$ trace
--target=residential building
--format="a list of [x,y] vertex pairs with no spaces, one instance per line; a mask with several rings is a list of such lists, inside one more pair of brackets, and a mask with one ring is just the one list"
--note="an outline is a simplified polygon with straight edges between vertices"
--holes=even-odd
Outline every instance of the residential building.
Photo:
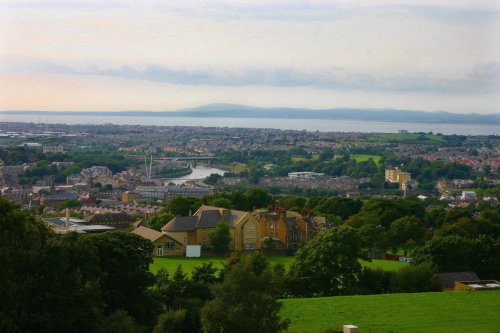
[[64,147],[61,145],[57,145],[59,146],[43,146],[42,150],[44,154],[45,153],[63,153],[64,151]]
[[171,199],[172,197],[180,195],[181,196],[200,197],[204,196],[213,192],[213,188],[209,188],[192,186],[176,186],[169,185],[165,186],[137,186],[133,191],[129,192],[124,192],[122,196],[122,201],[127,202],[133,200],[162,200],[167,201]]
[[44,222],[53,230],[57,233],[75,232],[78,233],[98,233],[115,230],[115,228],[109,226],[99,225],[93,225],[88,223],[87,221],[71,217],[70,217],[67,212],[67,216],[65,217],[43,218]]
[[226,222],[229,227],[231,240],[229,246],[230,250],[238,251],[241,250],[256,250],[261,248],[259,223],[250,212],[215,207],[204,205],[191,216],[183,216],[175,217],[162,228],[162,232],[167,235],[185,245],[201,245],[203,249],[211,249],[210,235],[220,221]]
[[401,184],[410,180],[411,178],[411,173],[404,172],[399,169],[399,167],[397,167],[393,169],[386,169],[385,172],[385,180],[388,182],[393,183],[397,183]]
[[398,183],[401,189],[406,192],[407,191],[415,189],[418,187],[418,181],[411,179],[411,173],[401,171],[397,166],[396,168],[392,169],[385,169],[385,181],[391,183]]
[[138,220],[130,215],[122,211],[123,212],[111,213],[97,213],[92,216],[89,220],[89,224],[102,225],[106,225],[111,226],[119,230],[125,230],[133,228],[133,224]]
[[282,208],[275,209],[271,207],[266,210],[258,210],[254,212],[254,215],[259,222],[260,226],[260,233],[261,241],[267,238],[273,238],[276,248],[286,248],[295,249],[311,240],[320,230],[325,230],[327,226],[326,221],[324,217],[314,216],[308,212],[301,214],[291,211],[287,211]]
[[289,172],[288,175],[289,178],[304,178],[306,179],[319,177],[325,175],[324,173],[308,172]]
[[163,233],[143,226],[140,226],[132,231],[132,233],[142,237],[151,241],[154,247],[152,255],[157,257],[170,256],[182,256],[184,253],[184,245],[178,241],[170,237]]
[[462,201],[475,201],[477,198],[477,196],[475,192],[473,191],[462,191],[462,193],[461,197],[460,197]]
[[71,174],[66,177],[66,184],[69,185],[73,185],[85,182],[85,176],[81,174]]

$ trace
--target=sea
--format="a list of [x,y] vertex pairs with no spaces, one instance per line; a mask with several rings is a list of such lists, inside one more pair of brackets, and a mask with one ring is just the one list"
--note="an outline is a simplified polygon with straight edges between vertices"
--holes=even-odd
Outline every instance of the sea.
[[383,122],[348,120],[310,119],[287,119],[265,118],[233,118],[199,117],[127,116],[110,116],[106,115],[100,116],[88,116],[79,114],[70,116],[66,113],[62,115],[52,114],[35,115],[31,114],[0,114],[0,122],[25,122],[29,123],[66,124],[70,125],[79,124],[101,124],[134,125],[181,126],[193,126],[239,128],[265,128],[285,130],[298,130],[328,132],[350,132],[373,133],[396,133],[402,130],[406,130],[410,133],[427,132],[439,133],[447,135],[500,135],[500,124],[472,124],[450,123],[425,123],[403,122]]

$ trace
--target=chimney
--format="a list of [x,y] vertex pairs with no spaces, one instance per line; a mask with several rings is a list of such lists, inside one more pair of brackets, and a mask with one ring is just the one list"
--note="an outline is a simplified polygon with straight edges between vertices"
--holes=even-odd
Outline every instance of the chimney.
[[222,216],[228,216],[228,210],[224,208],[219,208],[219,214]]
[[274,211],[274,206],[271,204],[269,204],[267,208],[269,213],[275,212]]
[[189,212],[189,216],[192,216],[192,210],[190,208]]
[[286,209],[281,207],[277,208],[277,209],[280,217],[284,219],[286,218]]

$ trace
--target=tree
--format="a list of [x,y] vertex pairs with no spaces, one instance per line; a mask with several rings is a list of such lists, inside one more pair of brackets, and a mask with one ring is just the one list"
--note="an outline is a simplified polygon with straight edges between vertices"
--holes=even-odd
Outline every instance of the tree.
[[311,296],[316,295],[324,296],[341,294],[346,290],[355,285],[361,270],[361,266],[358,261],[361,256],[360,238],[356,230],[350,227],[343,226],[336,228],[332,228],[321,234],[309,242],[297,252],[295,261],[291,266],[287,278],[291,281],[293,292],[297,295]]
[[277,204],[281,207],[285,208],[287,210],[293,210],[291,209],[298,211],[304,207],[306,203],[306,198],[297,196],[284,196],[278,200]]
[[204,183],[211,185],[215,185],[222,177],[221,175],[215,173],[211,173],[204,181]]
[[175,196],[168,202],[167,207],[168,211],[177,216],[187,216],[190,211],[194,213],[199,206],[196,198],[179,196]]
[[276,245],[273,238],[271,237],[266,237],[263,242],[263,244],[266,249],[271,250],[275,249]]
[[388,239],[387,233],[383,227],[379,225],[369,224],[365,224],[358,229],[361,239],[363,243],[368,249],[372,251],[372,259],[374,256],[374,250],[385,249]]
[[175,217],[171,214],[164,208],[159,212],[148,219],[147,223],[148,223],[149,227],[155,230],[160,231],[163,226]]
[[[36,220],[33,216],[0,197],[0,260],[1,264],[0,275],[0,332],[68,331],[78,327],[83,331],[95,331],[101,318],[103,305],[99,285],[100,270],[96,264],[99,258],[95,247],[84,238],[76,234],[58,235],[49,230],[41,221]],[[73,316],[76,312],[80,316]]]
[[246,205],[245,209],[248,210],[254,210],[254,208],[262,208],[266,207],[273,202],[273,199],[271,195],[262,189],[253,188],[248,190],[245,193]]
[[115,312],[104,318],[99,328],[98,332],[103,333],[113,333],[117,332],[124,333],[138,333],[142,332],[141,327],[135,322],[136,321],[123,310],[119,310]]
[[455,235],[440,237],[436,237],[426,243],[426,245],[416,251],[414,258],[415,264],[428,263],[433,264],[439,272],[475,271],[481,279],[494,279],[500,275],[500,238],[494,238],[490,236],[481,235],[473,239]]
[[106,304],[105,310],[108,314],[118,310],[124,310],[140,324],[149,324],[155,311],[151,293],[147,290],[154,282],[154,276],[149,270],[149,266],[152,262],[151,255],[154,247],[150,241],[134,234],[122,232],[109,232],[87,236],[91,244],[97,248],[100,259],[98,265],[102,273],[100,282],[103,298]]
[[427,227],[435,228],[440,227],[443,225],[445,218],[446,214],[446,210],[443,208],[435,208],[430,211],[426,212],[424,220],[426,224]]
[[179,309],[177,310],[170,310],[161,314],[158,317],[156,326],[154,328],[153,333],[188,333],[185,328],[186,313],[186,309]]
[[232,332],[247,333],[253,332],[270,333],[281,332],[287,329],[290,321],[281,319],[279,315],[281,304],[277,298],[277,290],[274,277],[270,267],[266,267],[260,274],[255,274],[250,256],[245,256],[235,265],[226,272],[224,281],[212,288],[214,299],[206,303],[201,312],[202,325],[206,333],[228,333]]
[[229,245],[231,240],[229,226],[225,221],[219,221],[216,226],[214,230],[210,235],[210,242],[214,252],[220,255],[226,254],[229,250]]
[[[391,242],[394,248],[401,246],[405,247],[405,256],[408,249],[406,245],[422,243],[425,233],[425,229],[420,225],[419,219],[413,216],[406,216],[401,218],[400,218],[391,223],[391,226],[389,232]],[[414,242],[409,242],[411,240]]]
[[199,299],[203,300],[207,300],[212,298],[209,288],[220,279],[216,275],[218,269],[213,266],[213,262],[208,263],[204,263],[200,266],[195,267],[192,273],[192,284],[191,289],[193,296]]
[[81,206],[81,202],[77,199],[70,199],[65,201],[58,207],[61,209],[61,210],[67,208],[73,208]]
[[208,204],[212,206],[229,209],[233,208],[233,206],[234,206],[232,201],[226,198],[218,197],[220,198],[215,198],[211,200]]

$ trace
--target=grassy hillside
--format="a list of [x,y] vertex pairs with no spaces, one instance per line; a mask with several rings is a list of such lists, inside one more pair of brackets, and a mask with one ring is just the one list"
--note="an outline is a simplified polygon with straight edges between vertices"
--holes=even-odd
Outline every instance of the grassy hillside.
[[[150,271],[156,273],[160,268],[164,268],[173,273],[179,265],[182,265],[184,272],[191,273],[195,267],[199,266],[203,263],[212,261],[215,267],[221,269],[226,261],[226,258],[222,257],[209,257],[195,258],[174,257],[170,258],[154,258],[154,262],[150,266]],[[395,261],[383,260],[371,260],[373,262],[361,261],[361,265],[369,267],[379,267],[385,270],[390,270],[394,271],[407,264]],[[287,270],[293,261],[295,257],[266,257],[271,264],[282,263]]]
[[353,324],[359,327],[361,333],[434,333],[459,333],[463,332],[486,333],[500,332],[500,317],[498,313],[500,305],[500,291],[484,291],[482,292],[452,292],[408,294],[393,294],[358,296],[331,297],[310,299],[289,299],[283,301],[282,317],[291,319],[290,333],[307,333],[318,332],[323,329],[341,327],[345,324]]

